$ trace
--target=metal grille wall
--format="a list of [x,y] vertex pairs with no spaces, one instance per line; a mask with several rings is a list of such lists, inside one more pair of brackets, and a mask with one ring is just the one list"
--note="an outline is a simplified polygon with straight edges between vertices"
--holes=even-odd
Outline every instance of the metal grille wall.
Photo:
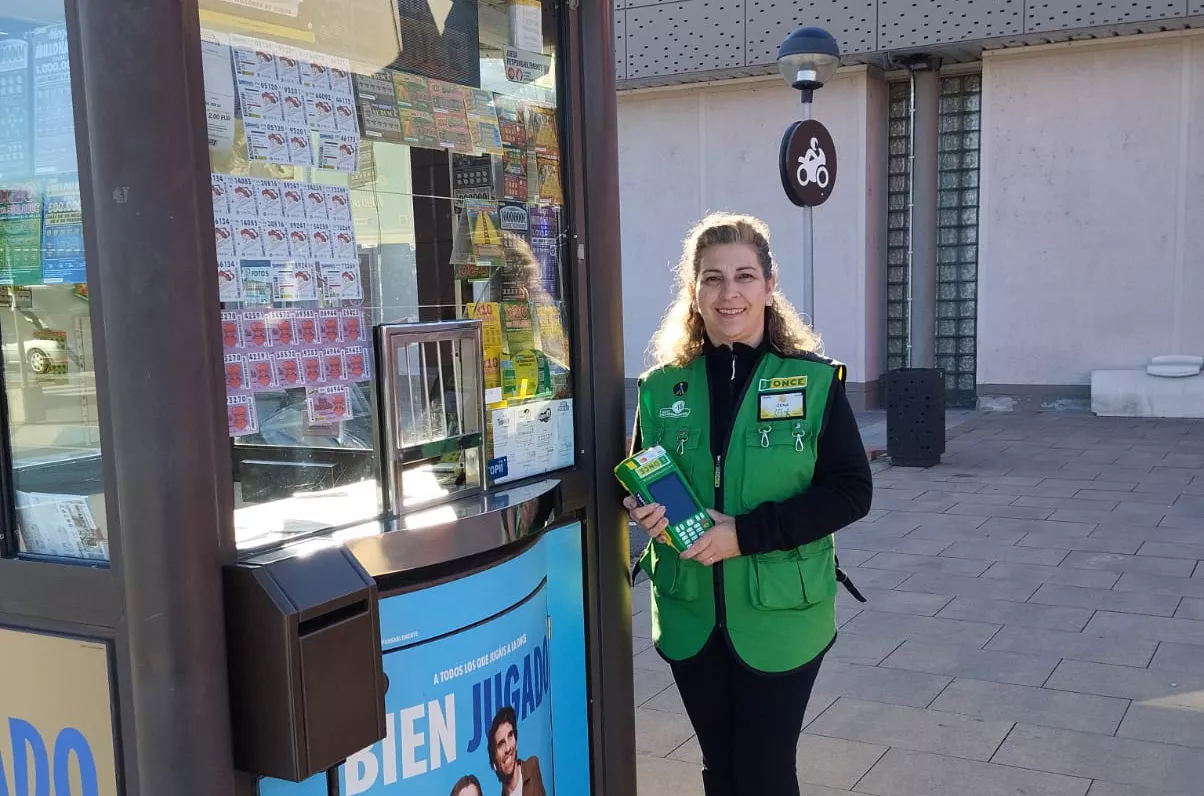
[[936,366],[945,371],[948,405],[973,407],[976,402],[977,293],[979,168],[981,104],[981,74],[942,78],[939,122],[938,221]]
[[889,85],[889,120],[887,298],[887,369],[892,370],[909,366],[909,267],[911,157],[910,84],[906,82],[894,82]]
[[[947,403],[953,407],[973,407],[976,402],[978,207],[981,100],[981,75],[971,74],[942,77],[939,122],[937,286],[935,365],[945,372]],[[887,288],[887,368],[909,367],[909,254],[911,169],[910,84],[901,81],[890,86]]]

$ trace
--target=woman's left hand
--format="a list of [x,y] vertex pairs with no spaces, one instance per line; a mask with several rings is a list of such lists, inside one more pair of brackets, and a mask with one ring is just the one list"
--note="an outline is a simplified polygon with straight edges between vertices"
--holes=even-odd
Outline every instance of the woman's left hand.
[[709,509],[708,513],[716,525],[709,530],[694,544],[681,554],[681,558],[695,560],[709,567],[723,560],[741,555],[739,547],[734,517]]

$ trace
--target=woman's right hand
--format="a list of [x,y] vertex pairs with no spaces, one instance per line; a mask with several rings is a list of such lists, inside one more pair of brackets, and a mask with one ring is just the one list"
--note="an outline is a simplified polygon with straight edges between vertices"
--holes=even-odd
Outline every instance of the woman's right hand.
[[654,503],[641,506],[632,496],[626,496],[623,501],[623,505],[627,509],[629,518],[651,536],[661,543],[669,543],[665,531],[668,526],[668,521],[665,515],[665,509],[663,505]]

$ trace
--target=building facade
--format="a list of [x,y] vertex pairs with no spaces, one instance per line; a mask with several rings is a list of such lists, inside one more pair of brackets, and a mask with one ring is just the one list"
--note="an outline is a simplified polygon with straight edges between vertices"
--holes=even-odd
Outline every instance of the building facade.
[[1204,134],[1204,5],[1197,0],[1158,2],[964,2],[700,0],[616,2],[626,366],[629,380],[645,367],[645,345],[667,302],[682,237],[691,223],[712,209],[753,213],[769,222],[787,296],[802,305],[802,217],[783,195],[776,169],[781,134],[799,116],[798,95],[776,74],[776,46],[798,25],[820,25],[838,38],[844,57],[836,78],[816,94],[814,115],[832,131],[839,154],[838,182],[830,201],[815,210],[815,322],[829,354],[849,364],[850,394],[857,406],[879,406],[884,373],[900,367],[941,367],[950,406],[1049,407],[1086,404],[1092,370],[1142,367],[1153,355],[1204,351]]

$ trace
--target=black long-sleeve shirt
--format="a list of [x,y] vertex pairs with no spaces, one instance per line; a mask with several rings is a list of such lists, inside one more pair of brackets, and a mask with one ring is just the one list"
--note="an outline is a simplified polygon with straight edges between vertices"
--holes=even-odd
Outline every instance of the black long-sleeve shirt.
[[[818,442],[818,453],[811,483],[808,489],[782,501],[762,503],[746,513],[735,516],[739,551],[745,555],[790,549],[821,539],[864,517],[870,509],[873,488],[872,477],[857,423],[842,382],[834,378]],[[712,345],[708,340],[704,347],[710,404],[712,457],[723,453],[740,395],[735,394],[745,385],[763,353],[768,350],[767,341],[755,348],[737,342],[733,347]],[[637,450],[641,447],[638,422],[633,441]]]

